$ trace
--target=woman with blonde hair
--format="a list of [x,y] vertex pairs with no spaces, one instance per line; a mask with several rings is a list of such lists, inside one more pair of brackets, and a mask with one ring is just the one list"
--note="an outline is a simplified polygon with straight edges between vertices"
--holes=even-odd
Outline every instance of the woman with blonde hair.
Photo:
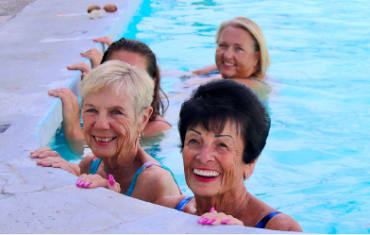
[[154,85],[153,81],[147,73],[120,61],[112,60],[100,65],[87,74],[82,82],[81,87],[83,130],[84,137],[93,154],[82,159],[78,165],[68,162],[60,157],[56,152],[44,147],[31,153],[31,158],[39,158],[37,165],[61,168],[79,177],[76,183],[78,187],[86,188],[105,187],[130,196],[154,203],[164,196],[175,195],[181,195],[171,172],[148,154],[141,147],[139,141],[141,135],[153,111],[151,105],[153,98]]
[[258,94],[263,96],[263,93],[269,92],[269,87],[264,81],[270,62],[267,46],[262,29],[253,21],[245,17],[236,17],[231,20],[221,23],[216,35],[216,40],[217,46],[215,56],[216,65],[208,66],[204,68],[192,71],[194,74],[201,75],[209,73],[213,71],[218,70],[223,79],[231,79],[244,84],[248,86]]

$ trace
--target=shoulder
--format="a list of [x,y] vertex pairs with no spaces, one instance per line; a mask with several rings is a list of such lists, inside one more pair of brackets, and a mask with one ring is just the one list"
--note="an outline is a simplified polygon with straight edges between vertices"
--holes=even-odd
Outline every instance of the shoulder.
[[302,232],[302,229],[298,222],[294,220],[291,216],[287,215],[288,214],[281,213],[271,218],[271,220],[267,223],[265,228],[267,229],[278,230],[287,231],[291,231]]
[[85,173],[88,174],[90,166],[92,162],[95,157],[94,155],[89,155],[82,158],[82,159],[79,164],[81,170],[81,174]]
[[172,180],[172,176],[170,172],[167,170],[162,168],[160,164],[156,162],[152,162],[155,163],[151,166],[143,170],[138,179],[139,180],[146,184],[152,184],[156,185],[167,184],[169,180]]
[[163,116],[157,115],[155,119],[147,123],[147,124],[144,129],[144,137],[146,137],[158,134],[160,132],[167,130],[171,128],[171,124],[162,117]]

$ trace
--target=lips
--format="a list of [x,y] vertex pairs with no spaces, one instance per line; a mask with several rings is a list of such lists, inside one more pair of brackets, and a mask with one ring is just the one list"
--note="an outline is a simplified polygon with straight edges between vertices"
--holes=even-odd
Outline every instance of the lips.
[[105,144],[110,142],[117,138],[118,137],[103,137],[93,136],[93,137],[97,143],[100,143]]
[[207,182],[215,180],[220,174],[218,171],[206,169],[194,168],[193,171],[193,173],[196,179],[199,181],[203,182]]

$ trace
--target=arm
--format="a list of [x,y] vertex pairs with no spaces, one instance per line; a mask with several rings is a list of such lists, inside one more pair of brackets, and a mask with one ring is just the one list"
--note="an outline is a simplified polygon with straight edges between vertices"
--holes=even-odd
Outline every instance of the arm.
[[30,157],[35,159],[39,159],[36,164],[44,167],[48,167],[59,168],[66,170],[68,172],[77,176],[80,175],[80,169],[78,165],[73,163],[71,163],[62,158],[61,157],[56,151],[52,151],[49,147],[42,147],[35,150],[30,153]]
[[211,65],[204,67],[200,68],[200,69],[190,71],[194,74],[199,75],[209,74],[207,73],[209,73],[217,70],[217,66],[214,64],[212,65]]
[[74,152],[81,153],[83,152],[83,144],[84,138],[83,131],[80,124],[80,117],[78,99],[73,93],[70,89],[66,88],[57,89],[49,90],[48,94],[52,96],[61,98],[62,103],[63,121],[63,128],[65,136],[69,145]]

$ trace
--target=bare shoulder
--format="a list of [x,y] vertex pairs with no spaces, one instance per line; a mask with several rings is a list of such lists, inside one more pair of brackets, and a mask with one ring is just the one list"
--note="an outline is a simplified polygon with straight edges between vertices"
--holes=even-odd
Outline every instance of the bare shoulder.
[[157,165],[153,165],[153,166],[146,168],[140,175],[138,179],[139,180],[146,184],[156,184],[154,185],[166,184],[170,181],[174,179],[173,178],[171,174],[168,170],[162,168],[161,166]]
[[147,137],[155,135],[163,131],[167,130],[171,128],[171,124],[165,120],[162,116],[158,115],[157,115],[155,119],[147,123],[147,124],[144,129],[144,137]]
[[273,217],[267,224],[265,228],[275,230],[289,231],[302,232],[302,229],[298,222],[294,220],[291,216],[290,216],[286,214],[282,213]]
[[81,174],[85,173],[88,174],[91,163],[94,158],[94,156],[93,155],[90,155],[83,157],[79,164],[80,170],[81,170]]

